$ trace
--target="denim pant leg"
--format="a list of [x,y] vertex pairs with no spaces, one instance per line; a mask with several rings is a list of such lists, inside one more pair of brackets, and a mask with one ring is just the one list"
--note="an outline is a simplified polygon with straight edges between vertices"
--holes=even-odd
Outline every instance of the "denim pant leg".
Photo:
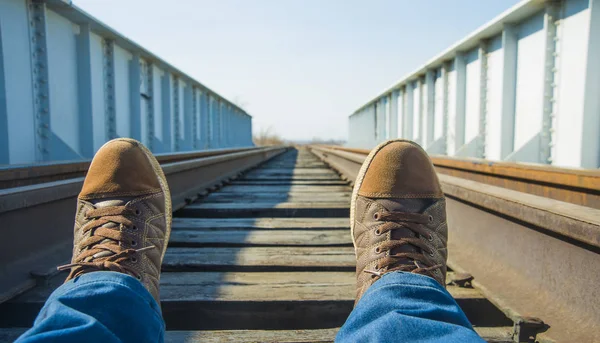
[[484,342],[473,329],[465,315],[450,294],[433,279],[426,276],[403,272],[392,272],[385,275],[374,283],[364,294],[337,335],[336,342],[466,342]]
[[165,327],[160,308],[152,296],[137,279],[125,274],[114,272],[92,272],[76,278],[64,284],[53,292],[38,315],[32,328],[22,335],[16,342],[156,342],[163,342]]

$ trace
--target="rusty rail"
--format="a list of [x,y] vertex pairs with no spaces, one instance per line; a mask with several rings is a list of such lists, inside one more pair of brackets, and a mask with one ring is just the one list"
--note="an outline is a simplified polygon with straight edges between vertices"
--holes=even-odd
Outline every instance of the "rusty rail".
[[[92,160],[81,160],[79,161],[73,161],[51,162],[35,164],[0,166],[0,189],[24,186],[48,182],[64,180],[79,177],[84,177]],[[216,149],[200,151],[171,153],[165,154],[155,154],[157,160],[162,164],[221,155],[246,151],[250,151],[257,148],[248,147],[246,148],[222,149]]]
[[[438,173],[453,176],[513,190],[579,205],[600,209],[600,170],[590,170],[570,168],[562,168],[546,165],[491,161],[474,158],[458,158],[439,155],[432,155],[432,160]],[[355,149],[332,146],[323,146],[326,148],[361,155],[367,155],[370,150],[362,149]]]
[[[600,210],[556,199],[571,200],[576,198],[568,194],[575,189],[589,195],[597,196],[599,175],[597,171],[575,170],[508,163],[489,163],[478,160],[463,160],[433,157],[446,198],[449,227],[449,263],[455,271],[468,270],[475,278],[474,282],[493,301],[511,317],[539,317],[551,326],[550,330],[539,337],[560,342],[591,342],[597,339],[596,333],[600,327],[600,291],[597,286],[600,282]],[[351,181],[355,179],[368,151],[324,146],[311,146],[312,152]],[[549,190],[561,190],[562,194],[552,191],[536,194],[545,187]],[[523,183],[537,184],[539,188],[522,186]]]

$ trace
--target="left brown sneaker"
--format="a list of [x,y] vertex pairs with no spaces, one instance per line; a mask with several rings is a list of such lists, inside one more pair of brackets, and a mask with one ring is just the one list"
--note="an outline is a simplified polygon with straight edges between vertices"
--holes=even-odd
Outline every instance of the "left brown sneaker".
[[124,273],[138,278],[159,304],[159,283],[161,266],[170,236],[172,213],[170,193],[165,176],[158,162],[149,150],[139,142],[132,139],[120,138],[109,141],[100,148],[93,159],[78,198],[74,235],[74,246],[71,264],[59,267],[60,270],[72,269],[65,282],[86,273],[98,271],[112,271]]

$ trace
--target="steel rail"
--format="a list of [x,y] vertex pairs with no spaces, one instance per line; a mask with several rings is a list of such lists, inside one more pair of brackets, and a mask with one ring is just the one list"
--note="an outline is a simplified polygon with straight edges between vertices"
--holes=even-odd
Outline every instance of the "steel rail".
[[[547,165],[491,161],[474,158],[458,158],[439,155],[432,155],[432,160],[438,173],[467,179],[491,185],[497,186],[531,194],[584,206],[600,209],[600,170],[592,170],[569,168],[561,168]],[[326,148],[362,155],[367,155],[370,150],[326,146]]]
[[[481,182],[444,174],[440,171],[439,178],[446,196],[449,227],[449,265],[457,271],[467,271],[475,277],[475,284],[485,291],[487,297],[504,310],[510,317],[531,316],[538,317],[551,325],[551,329],[540,337],[558,341],[588,342],[595,341],[600,322],[600,291],[597,286],[600,282],[600,210],[487,184]],[[365,151],[334,148],[322,146],[311,146],[312,152],[351,181],[355,179],[366,156]]]
[[[77,176],[64,180],[54,181],[4,189],[0,189],[0,222],[3,238],[0,243],[0,303],[5,301],[33,287],[55,273],[55,266],[67,261],[71,253],[73,222],[76,206],[76,198],[82,186],[84,177],[77,174],[86,162],[71,164],[64,164],[62,169],[58,167],[58,174]],[[226,149],[194,153],[183,153],[158,156],[169,183],[174,211],[193,201],[207,189],[218,186],[224,182],[237,177],[242,171],[255,166],[285,151],[286,147],[274,147],[270,148]],[[46,171],[42,168],[39,173],[24,174],[21,179],[34,178]],[[46,174],[51,180],[52,174]]]
[[[18,165],[0,166],[0,189],[30,185],[47,182],[63,180],[85,176],[91,162],[90,158],[85,160],[75,161],[54,162]],[[216,149],[199,151],[158,154],[154,155],[161,164],[186,160],[246,151],[250,151],[257,148],[250,147],[245,148],[223,149]]]

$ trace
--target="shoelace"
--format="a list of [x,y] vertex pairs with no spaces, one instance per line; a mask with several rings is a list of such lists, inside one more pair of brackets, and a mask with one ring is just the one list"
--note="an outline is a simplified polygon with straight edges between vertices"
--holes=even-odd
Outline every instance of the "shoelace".
[[[404,237],[399,239],[387,241],[378,246],[375,250],[378,253],[392,251],[392,249],[406,245],[411,245],[419,248],[421,252],[402,252],[388,255],[379,262],[376,266],[376,270],[364,270],[364,272],[371,274],[375,277],[381,277],[385,273],[393,271],[406,271],[419,274],[428,273],[436,269],[443,267],[441,264],[435,264],[428,256],[433,257],[434,252],[418,237]],[[394,212],[377,212],[374,216],[374,220],[386,222],[376,230],[375,235],[381,235],[393,230],[402,229],[408,229],[422,237],[426,237],[430,242],[434,239],[425,229],[422,225],[428,223],[432,217],[422,214],[416,213]],[[401,259],[407,260],[411,260],[413,264],[400,264]]]
[[[142,277],[132,269],[122,263],[128,261],[137,261],[137,254],[155,248],[154,246],[136,249],[126,247],[136,246],[135,237],[121,229],[127,227],[137,230],[134,223],[126,216],[139,215],[137,211],[125,206],[109,206],[101,208],[96,208],[88,211],[85,216],[89,220],[81,229],[81,234],[85,235],[91,231],[90,235],[81,242],[82,252],[76,257],[72,263],[57,267],[58,270],[72,269],[68,280],[90,271],[114,271],[128,274],[139,279]],[[104,227],[109,223],[114,223],[116,227]]]

